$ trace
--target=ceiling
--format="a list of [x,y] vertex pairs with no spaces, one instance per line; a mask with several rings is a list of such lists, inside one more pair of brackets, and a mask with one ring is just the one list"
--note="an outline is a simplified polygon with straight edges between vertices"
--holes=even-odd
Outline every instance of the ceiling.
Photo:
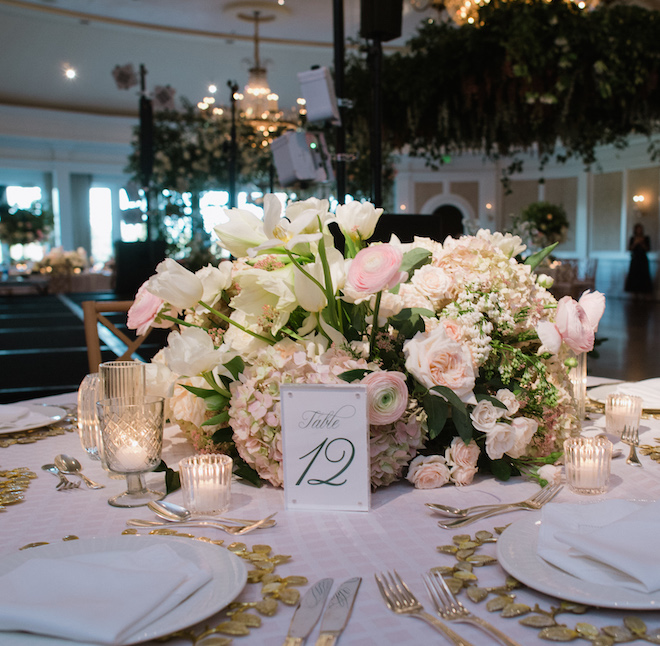
[[[283,0],[242,1],[218,0],[0,0],[0,37],[4,61],[0,69],[0,104],[8,104],[117,115],[133,115],[137,113],[138,88],[119,90],[112,76],[114,66],[132,63],[137,70],[142,63],[147,70],[146,87],[149,92],[157,86],[170,85],[177,91],[177,99],[184,96],[195,103],[208,94],[208,87],[212,82],[218,86],[217,102],[227,104],[229,99],[228,81],[235,80],[241,87],[247,82],[249,69],[254,59],[254,23],[240,16],[254,16],[254,10],[271,19],[260,24],[260,59],[267,68],[271,89],[280,95],[280,108],[291,108],[300,94],[296,73],[317,65],[333,66],[333,0]],[[386,43],[385,47],[401,47],[423,19],[437,14],[432,10],[417,12],[404,0],[403,37]],[[360,0],[344,0],[344,30],[346,39],[358,39],[360,24]],[[63,75],[67,65],[76,69],[77,77],[70,81]]]

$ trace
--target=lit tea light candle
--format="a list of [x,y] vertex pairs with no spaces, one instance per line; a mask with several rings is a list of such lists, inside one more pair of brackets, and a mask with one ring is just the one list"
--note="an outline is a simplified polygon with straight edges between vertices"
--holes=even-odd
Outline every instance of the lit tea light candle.
[[624,426],[638,427],[640,422],[642,407],[642,398],[635,396],[617,393],[612,393],[608,395],[606,403],[606,425],[607,431],[620,436]]
[[185,506],[194,514],[210,514],[225,511],[229,508],[231,478],[233,462],[229,456],[222,454],[207,454],[194,456],[181,460],[179,464],[182,488]]
[[114,454],[117,462],[127,471],[139,471],[145,468],[149,459],[148,451],[136,441],[133,440],[128,443],[117,448]]
[[596,437],[573,437],[564,441],[564,452],[566,479],[569,486],[574,492],[584,494],[597,494],[606,492],[609,479],[612,448],[612,443],[605,437],[600,436]]

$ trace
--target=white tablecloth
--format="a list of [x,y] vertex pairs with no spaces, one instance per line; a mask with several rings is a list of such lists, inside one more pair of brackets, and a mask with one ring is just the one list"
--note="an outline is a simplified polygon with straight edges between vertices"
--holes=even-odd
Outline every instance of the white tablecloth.
[[[517,478],[505,483],[479,476],[472,485],[461,488],[450,486],[434,490],[417,490],[405,481],[373,493],[370,513],[285,511],[282,491],[269,487],[258,489],[235,483],[232,490],[231,517],[258,518],[277,511],[277,526],[242,537],[247,545],[270,544],[276,553],[291,555],[293,560],[275,570],[279,575],[304,575],[312,583],[323,577],[334,577],[335,585],[355,575],[364,578],[351,619],[339,642],[340,646],[375,646],[448,642],[423,622],[395,615],[385,607],[374,581],[374,573],[395,568],[429,610],[433,609],[422,582],[422,573],[434,566],[453,566],[454,557],[437,552],[437,546],[451,544],[453,535],[494,529],[536,512],[518,512],[483,520],[464,529],[449,531],[437,527],[439,517],[423,504],[429,500],[459,506],[489,502],[521,500],[538,490],[538,484]],[[26,493],[26,500],[0,513],[0,558],[10,558],[23,544],[39,541],[59,542],[65,535],[74,534],[81,538],[119,536],[128,518],[154,519],[148,508],[118,509],[107,505],[108,497],[125,489],[125,481],[109,480],[99,464],[84,457],[76,434],[69,433],[31,443],[0,449],[0,470],[26,466],[38,474]],[[613,461],[609,492],[601,496],[587,497],[574,494],[565,487],[555,502],[589,502],[609,498],[660,499],[660,465],[642,456],[643,470],[626,465],[624,457]],[[55,491],[56,478],[39,468],[62,452],[80,457],[87,475],[108,485],[103,490]],[[257,646],[282,644],[294,609],[281,604],[278,613],[246,637],[234,638],[235,645]],[[650,629],[660,627],[660,612],[593,610],[586,616],[560,615],[559,621],[572,627],[582,620],[601,626],[620,624],[625,616],[634,615],[644,618]],[[525,646],[549,643],[537,638],[537,630],[519,625],[516,619],[502,619],[498,613],[488,613],[484,605],[465,604]],[[162,456],[171,467],[193,451],[178,428],[169,428]],[[516,591],[517,600],[533,607],[537,603],[547,610],[558,601],[525,588]],[[476,569],[481,585],[500,585],[506,573],[497,565]],[[452,624],[453,628],[476,646],[495,643],[471,626]],[[643,419],[640,430],[642,442],[652,443],[660,433],[660,421]],[[248,584],[238,600],[259,600],[260,586]],[[202,536],[232,539],[214,530],[189,528],[182,530]],[[162,474],[147,474],[147,483],[162,486]],[[42,644],[38,639],[22,638],[14,644]],[[75,396],[67,395],[47,401],[74,402]],[[313,644],[318,634],[318,624],[306,642]],[[167,499],[181,503],[181,492],[176,492]],[[3,646],[15,646],[6,636],[0,635]],[[494,553],[494,545],[482,547],[482,553]]]

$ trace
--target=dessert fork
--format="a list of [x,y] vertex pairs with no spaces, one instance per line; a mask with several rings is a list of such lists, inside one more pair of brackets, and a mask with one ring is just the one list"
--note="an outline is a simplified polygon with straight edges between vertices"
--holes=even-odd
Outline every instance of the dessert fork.
[[434,616],[425,611],[421,604],[400,577],[398,573],[394,571],[374,575],[380,592],[388,608],[397,614],[409,615],[424,620],[444,635],[456,646],[473,646],[470,642],[465,640]]
[[514,509],[537,510],[556,496],[563,487],[563,485],[552,485],[548,484],[533,496],[522,502],[507,504],[482,512],[470,516],[447,522],[439,521],[438,525],[446,529],[451,529],[461,527],[472,523],[484,518],[494,515],[507,512]]
[[621,440],[624,444],[630,445],[630,450],[628,458],[627,458],[625,463],[641,467],[643,466],[640,461],[636,451],[636,447],[639,446],[639,435],[638,428],[634,426],[625,425],[622,431]]
[[467,610],[451,591],[445,581],[439,573],[431,570],[424,575],[424,581],[430,596],[435,605],[439,615],[445,620],[474,625],[491,635],[505,646],[520,646],[519,644],[486,621]]

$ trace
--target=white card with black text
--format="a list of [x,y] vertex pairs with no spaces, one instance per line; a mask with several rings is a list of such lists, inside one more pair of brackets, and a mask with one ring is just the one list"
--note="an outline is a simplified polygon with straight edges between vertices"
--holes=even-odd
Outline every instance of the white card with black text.
[[347,385],[282,384],[280,388],[282,441],[285,502],[287,509],[355,511],[368,511],[370,507],[370,468],[367,387],[363,385]]

